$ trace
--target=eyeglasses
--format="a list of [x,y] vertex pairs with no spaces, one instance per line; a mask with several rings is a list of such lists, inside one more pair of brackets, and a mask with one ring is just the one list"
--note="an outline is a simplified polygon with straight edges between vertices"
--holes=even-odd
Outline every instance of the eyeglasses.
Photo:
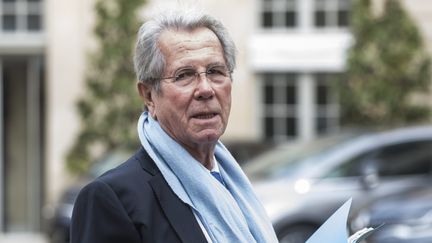
[[163,77],[159,80],[171,80],[172,83],[180,87],[188,87],[196,84],[200,75],[204,73],[206,77],[211,83],[216,84],[223,84],[229,79],[232,72],[226,66],[217,66],[209,67],[205,72],[199,72],[194,69],[190,68],[186,68],[180,69],[175,72],[174,76],[170,77]]

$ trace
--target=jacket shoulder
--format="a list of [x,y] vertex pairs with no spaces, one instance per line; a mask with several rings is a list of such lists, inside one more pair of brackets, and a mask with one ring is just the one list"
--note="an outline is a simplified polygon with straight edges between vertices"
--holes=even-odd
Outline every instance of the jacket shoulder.
[[102,193],[103,191],[99,188],[105,188],[106,191],[111,191],[113,197],[116,197],[129,216],[133,217],[138,211],[147,211],[147,207],[154,204],[155,200],[153,189],[150,182],[155,177],[153,173],[160,173],[153,161],[147,154],[144,149],[140,149],[132,156],[123,163],[116,167],[108,171],[87,185],[83,190],[95,190],[95,196],[98,192]]
[[138,177],[143,180],[147,181],[157,174],[160,173],[158,168],[145,150],[141,147],[137,152],[124,162],[118,166],[108,171],[101,175],[98,179],[110,185],[113,183],[122,182],[132,181]]

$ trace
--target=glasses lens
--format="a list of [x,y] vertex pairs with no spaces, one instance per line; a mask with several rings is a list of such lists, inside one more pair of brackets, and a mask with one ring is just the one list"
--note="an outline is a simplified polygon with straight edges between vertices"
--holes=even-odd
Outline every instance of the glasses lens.
[[217,81],[218,82],[226,80],[226,79],[228,76],[228,71],[226,67],[224,66],[216,66],[209,68],[206,72],[206,74],[209,79],[213,81]]
[[181,70],[175,75],[173,83],[174,82],[176,85],[181,86],[186,86],[190,84],[194,81],[196,74],[195,70],[189,69],[184,69],[186,70]]

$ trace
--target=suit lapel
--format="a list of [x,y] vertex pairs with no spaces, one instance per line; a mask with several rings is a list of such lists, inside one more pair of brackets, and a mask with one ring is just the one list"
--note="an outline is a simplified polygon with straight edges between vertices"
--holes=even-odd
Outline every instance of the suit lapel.
[[168,220],[178,235],[182,242],[207,242],[207,241],[190,207],[179,199],[174,193],[162,175],[154,162],[150,157],[146,151],[142,149],[139,160],[143,168],[154,176],[149,182],[150,186],[152,187],[158,201]]
[[173,192],[163,177],[159,173],[159,176],[155,176],[149,183],[153,188],[155,193],[166,216],[177,233],[181,239],[182,242],[207,242],[199,225],[195,217],[192,212],[191,208],[180,200]]

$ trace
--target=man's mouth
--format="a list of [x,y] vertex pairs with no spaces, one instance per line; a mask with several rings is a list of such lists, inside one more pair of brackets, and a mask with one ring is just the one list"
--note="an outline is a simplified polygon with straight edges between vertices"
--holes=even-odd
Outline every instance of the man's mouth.
[[193,118],[198,119],[210,119],[216,116],[218,114],[216,113],[204,113],[202,114],[198,114],[193,116]]

